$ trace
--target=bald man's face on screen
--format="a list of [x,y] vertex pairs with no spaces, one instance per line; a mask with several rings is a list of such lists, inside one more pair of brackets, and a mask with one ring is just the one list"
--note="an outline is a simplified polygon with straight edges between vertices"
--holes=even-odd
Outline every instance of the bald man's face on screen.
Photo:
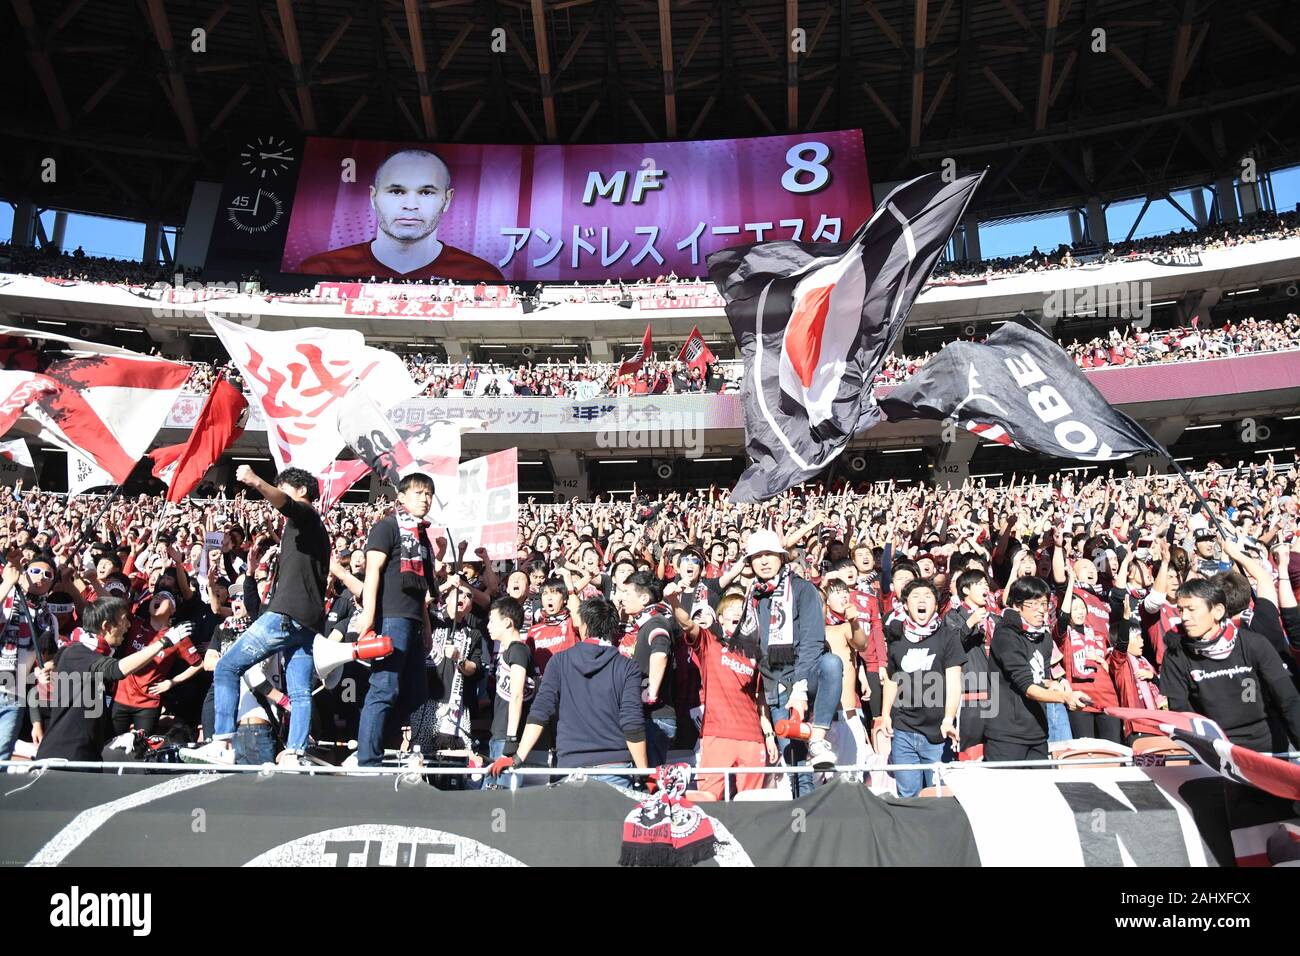
[[371,201],[377,217],[379,230],[398,241],[413,242],[426,238],[437,228],[454,194],[450,184],[450,175],[445,163],[429,153],[410,153],[391,156],[382,166],[371,189]]

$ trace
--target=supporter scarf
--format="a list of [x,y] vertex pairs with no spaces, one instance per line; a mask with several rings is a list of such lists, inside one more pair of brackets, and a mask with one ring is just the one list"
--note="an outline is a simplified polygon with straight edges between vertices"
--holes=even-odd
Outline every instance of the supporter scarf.
[[1214,660],[1224,660],[1231,654],[1234,648],[1238,633],[1237,625],[1230,620],[1226,620],[1219,631],[1214,637],[1196,641],[1191,639],[1184,634],[1183,641],[1185,646],[1193,655]]
[[103,656],[110,656],[113,650],[102,637],[88,632],[78,626],[73,633],[72,640]]
[[702,603],[707,605],[709,601],[709,592],[702,576],[691,591],[694,599],[692,605],[692,611],[698,605]]
[[240,635],[251,626],[252,620],[250,615],[245,614],[240,616],[232,616],[225,619],[224,626],[236,635]]
[[714,858],[718,844],[711,822],[685,795],[690,778],[686,763],[658,767],[653,777],[658,789],[630,812],[624,821],[622,849],[619,860],[621,866],[664,867],[690,866]]
[[624,632],[620,645],[620,650],[625,656],[630,657],[634,656],[636,643],[640,629],[648,620],[655,616],[661,616],[671,620],[673,616],[670,608],[664,601],[648,606],[624,624]]
[[761,633],[759,629],[758,612],[759,601],[764,597],[770,597],[769,608],[769,642],[767,656],[770,663],[779,666],[793,663],[796,657],[793,628],[794,607],[789,568],[783,564],[776,578],[769,581],[756,580],[751,586],[745,601],[745,613],[736,632],[743,638],[752,638],[761,645]]
[[543,614],[543,623],[547,626],[561,626],[567,621],[569,616],[567,611],[562,611],[561,613],[554,615]]
[[839,614],[828,606],[826,609],[826,615],[825,624],[828,626],[837,626],[846,622],[847,618]]
[[939,616],[936,612],[925,625],[918,625],[909,617],[903,617],[903,635],[911,643],[917,643],[935,633],[941,622]]
[[418,586],[425,581],[426,572],[422,552],[422,544],[432,553],[427,534],[429,522],[414,517],[399,502],[394,511],[399,530],[400,546],[400,571],[407,585]]

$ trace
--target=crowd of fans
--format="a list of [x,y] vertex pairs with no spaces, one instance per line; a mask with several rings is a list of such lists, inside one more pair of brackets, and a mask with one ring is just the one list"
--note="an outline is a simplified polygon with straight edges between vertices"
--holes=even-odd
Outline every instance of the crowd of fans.
[[[1215,223],[1198,230],[1187,229],[1090,248],[1082,244],[1062,244],[1049,254],[1035,248],[1025,255],[971,260],[941,260],[928,282],[938,284],[1003,277],[1029,272],[1076,267],[1088,262],[1106,262],[1159,254],[1195,253],[1259,241],[1300,236],[1300,212],[1275,213],[1262,212],[1253,217],[1233,223]],[[0,271],[69,280],[139,286],[175,281],[178,274],[186,281],[202,277],[202,269],[158,265],[86,255],[80,247],[71,253],[0,243]],[[711,283],[701,277],[681,277],[672,273],[625,283],[610,281],[594,285],[526,284],[510,287],[510,297],[531,307],[548,304],[576,302],[623,302],[658,296],[670,298],[717,294]],[[351,277],[352,281],[431,286],[426,298],[447,302],[464,297],[463,288],[440,280],[384,280],[371,277]],[[314,284],[296,294],[314,297]],[[260,275],[244,277],[260,282]]]
[[[712,362],[707,375],[675,360],[650,360],[632,375],[618,376],[619,363],[550,360],[513,366],[497,363],[470,362],[448,363],[426,353],[412,353],[402,356],[425,397],[437,398],[456,397],[533,396],[585,399],[598,396],[738,392],[743,375],[743,364],[737,361]],[[1291,313],[1276,321],[1248,318],[1219,325],[1158,330],[1111,330],[1107,336],[1062,345],[1082,369],[1120,367],[1200,360],[1300,348],[1300,316]],[[935,354],[926,351],[912,355],[890,352],[876,379],[877,384],[902,384]],[[185,389],[206,394],[219,373],[241,385],[238,371],[228,363],[192,362],[194,369]]]
[[[388,669],[347,663],[344,683],[311,694],[272,657],[242,682],[236,756],[242,762],[263,763],[284,747],[290,715],[308,709],[313,759],[337,763],[360,736],[388,747],[391,759],[410,760],[418,741],[426,758],[494,763],[486,785],[529,750],[544,764],[557,739],[525,721],[559,655],[582,640],[611,643],[639,667],[645,733],[628,731],[629,748],[644,745],[651,764],[696,748],[700,766],[808,765],[789,785],[798,794],[829,766],[900,764],[889,786],[910,797],[929,782],[924,765],[952,759],[1032,759],[1082,739],[1137,745],[1146,729],[1104,714],[1108,705],[1198,711],[1219,722],[1234,742],[1262,751],[1285,752],[1300,744],[1300,698],[1297,694],[1300,473],[1269,458],[1264,466],[1210,467],[1193,481],[1209,509],[1175,476],[1100,476],[1086,483],[1069,474],[990,487],[982,479],[948,490],[918,485],[805,486],[761,504],[735,504],[720,490],[560,505],[520,504],[517,557],[503,563],[438,542],[427,577],[429,625],[411,699]],[[222,658],[263,610],[302,599],[279,546],[298,554],[313,488],[296,504],[254,478],[240,478],[278,503],[251,494],[173,505],[146,496],[105,501],[18,488],[0,490],[0,606],[9,661],[0,684],[0,759],[39,744],[39,756],[66,756],[69,722],[103,720],[82,742],[114,739],[107,760],[212,737],[215,708],[234,704],[209,686]],[[336,506],[323,516],[329,554],[320,633],[348,643],[378,627],[367,581],[367,557],[389,549],[381,527],[401,528],[412,491],[404,486],[394,520],[391,502]],[[118,680],[106,715],[73,719],[52,700],[52,670],[88,659]],[[366,681],[388,673],[390,720],[366,731]],[[720,778],[696,781],[700,790],[722,797]],[[741,777],[739,789],[772,785],[764,776]],[[1256,681],[1256,694],[1235,694],[1241,682]],[[453,711],[458,731],[437,730]]]
[[1217,223],[1198,230],[1187,228],[1160,235],[1128,240],[1089,250],[1082,244],[1060,244],[1051,254],[1041,252],[1036,246],[1026,255],[970,260],[946,259],[938,263],[929,282],[933,284],[948,284],[981,279],[999,278],[1031,272],[1075,268],[1088,262],[1111,262],[1148,256],[1194,253],[1272,239],[1300,237],[1300,213],[1289,212],[1280,214],[1265,213],[1234,223]]

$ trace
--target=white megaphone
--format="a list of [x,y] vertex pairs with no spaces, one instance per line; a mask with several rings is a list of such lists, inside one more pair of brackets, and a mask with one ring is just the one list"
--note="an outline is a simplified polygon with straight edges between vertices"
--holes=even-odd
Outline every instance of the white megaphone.
[[317,634],[313,644],[313,657],[317,674],[326,688],[332,689],[338,685],[342,677],[341,668],[347,663],[354,661],[369,661],[385,657],[392,653],[393,646],[391,637],[375,635],[371,630],[353,643],[333,642]]

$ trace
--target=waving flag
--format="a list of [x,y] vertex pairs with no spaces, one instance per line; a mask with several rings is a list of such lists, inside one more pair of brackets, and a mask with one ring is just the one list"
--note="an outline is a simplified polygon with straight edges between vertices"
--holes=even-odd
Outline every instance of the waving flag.
[[320,494],[318,509],[322,512],[328,511],[359,479],[371,471],[370,467],[366,462],[359,460],[350,460],[346,461],[336,461],[326,470],[316,476],[319,482]]
[[617,375],[635,374],[644,364],[648,357],[652,356],[653,350],[651,332],[651,326],[647,324],[642,343],[634,354],[620,364]]
[[1127,416],[1112,407],[1058,344],[1023,315],[997,329],[984,343],[959,341],[948,344],[904,384],[880,403],[891,420],[918,418],[951,420],[988,439],[1056,457],[1089,461],[1106,461],[1152,451],[1165,454],[1165,450]]
[[736,484],[731,500],[743,502],[769,498],[820,473],[846,446],[851,437],[883,419],[874,395],[872,381],[902,328],[911,307],[982,178],[982,174],[945,183],[939,174],[928,174],[898,186],[847,244],[769,242],[733,247],[708,256],[709,275],[726,301],[727,314],[747,367],[742,389],[745,412],[747,449],[752,463]]
[[[37,331],[0,327],[8,362],[21,369],[0,372],[0,434],[19,423],[29,433],[89,460],[119,484],[124,482],[156,436],[191,371],[186,364],[149,357],[121,349],[89,346],[78,340]],[[37,342],[59,342],[58,351],[38,351]]]
[[30,452],[25,442],[21,438],[10,441],[0,442],[0,460],[10,461],[21,467],[30,469],[34,467]]
[[196,486],[206,472],[242,434],[247,418],[248,403],[241,392],[222,377],[217,380],[186,442],[156,450],[151,455],[156,463],[153,473],[168,485],[167,502],[179,502]]
[[702,375],[706,372],[708,365],[716,361],[716,358],[707,345],[697,327],[693,327],[691,334],[686,341],[678,357],[678,361],[686,363],[688,367],[693,369],[698,368]]
[[509,560],[517,555],[518,517],[518,472],[517,449],[512,448],[469,461],[459,465],[454,497],[448,494],[449,502],[438,511],[430,513],[431,531],[434,540],[442,538],[449,532],[453,542],[449,547],[449,553],[455,554],[461,542],[466,542],[466,554],[471,555],[480,547],[486,549],[489,560]]
[[345,443],[336,426],[336,403],[355,387],[370,397],[382,412],[420,391],[403,361],[394,353],[366,346],[362,334],[354,330],[310,328],[276,332],[248,328],[208,314],[208,321],[239,369],[250,392],[260,404],[266,421],[270,452],[279,469],[296,465],[316,474],[327,468]]

